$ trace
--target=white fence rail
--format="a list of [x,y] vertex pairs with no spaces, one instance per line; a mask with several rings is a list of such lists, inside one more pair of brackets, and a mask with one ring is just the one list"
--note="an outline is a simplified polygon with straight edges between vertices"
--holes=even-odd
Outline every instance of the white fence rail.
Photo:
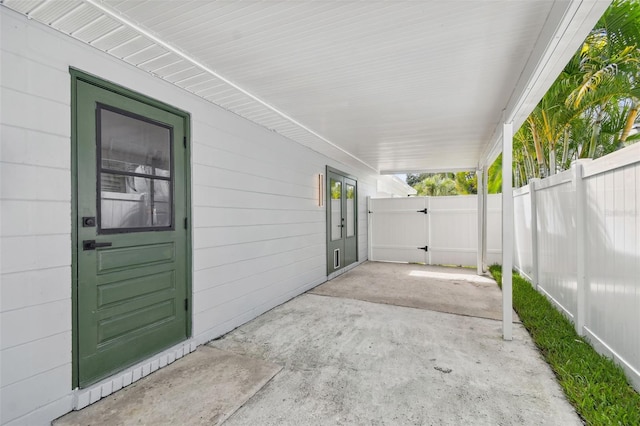
[[614,358],[622,365],[635,388],[640,390],[640,144],[636,144],[599,159],[580,161],[570,170],[543,180],[534,180],[527,186],[514,191],[515,237],[514,266],[543,293],[547,295],[574,323],[579,334],[588,337],[598,351]]

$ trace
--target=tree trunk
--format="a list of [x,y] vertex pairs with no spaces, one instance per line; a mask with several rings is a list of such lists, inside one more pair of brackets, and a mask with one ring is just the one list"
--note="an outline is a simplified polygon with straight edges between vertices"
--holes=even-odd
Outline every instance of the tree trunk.
[[620,138],[620,145],[623,147],[632,129],[636,119],[638,115],[640,105],[636,102],[633,102],[628,114],[627,119]]
[[592,132],[591,139],[589,144],[588,157],[586,158],[594,158],[595,154],[598,144],[601,130],[602,122],[603,121],[606,102],[603,102],[600,106],[600,108],[595,121],[592,128]]
[[531,179],[535,177],[535,174],[533,164],[533,160],[532,160],[529,152],[526,146],[523,145],[524,155],[524,169],[527,182]]
[[569,132],[568,127],[565,127],[563,135],[563,150],[561,162],[563,168],[567,168],[568,155],[569,147]]
[[539,138],[538,132],[533,120],[529,119],[529,124],[531,128],[537,160],[538,163],[539,175],[540,178],[544,178],[546,175],[545,170],[544,155],[542,147]]

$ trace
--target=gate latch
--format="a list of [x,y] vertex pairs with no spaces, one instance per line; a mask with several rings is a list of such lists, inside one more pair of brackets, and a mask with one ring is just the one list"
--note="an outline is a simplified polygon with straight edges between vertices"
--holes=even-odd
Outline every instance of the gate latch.
[[428,252],[428,246],[425,245],[424,247],[418,247],[418,249],[425,250],[423,251]]
[[416,212],[427,214],[427,208],[423,208],[425,209],[419,210]]
[[113,243],[109,242],[106,242],[98,243],[94,240],[83,240],[83,250],[95,250],[96,248],[105,247],[111,247]]

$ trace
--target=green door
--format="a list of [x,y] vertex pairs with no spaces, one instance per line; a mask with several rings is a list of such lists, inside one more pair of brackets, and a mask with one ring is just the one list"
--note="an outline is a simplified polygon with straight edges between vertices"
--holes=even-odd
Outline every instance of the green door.
[[327,172],[327,249],[327,273],[330,274],[343,268],[357,261],[357,182],[355,178],[328,167]]
[[140,99],[76,79],[75,83],[76,197],[77,206],[76,231],[77,301],[76,311],[77,365],[78,383],[82,388],[187,338],[189,333],[188,308],[189,247],[187,230],[188,198],[186,142],[187,116],[155,106]]

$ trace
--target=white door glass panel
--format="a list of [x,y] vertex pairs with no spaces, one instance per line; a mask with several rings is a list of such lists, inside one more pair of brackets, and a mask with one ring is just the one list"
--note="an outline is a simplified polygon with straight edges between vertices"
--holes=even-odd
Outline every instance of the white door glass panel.
[[346,237],[353,237],[355,234],[356,225],[355,227],[355,186],[346,183]]
[[342,206],[341,202],[342,188],[342,183],[333,179],[330,179],[330,188],[331,198],[330,202],[331,220],[331,240],[334,241],[342,238]]

